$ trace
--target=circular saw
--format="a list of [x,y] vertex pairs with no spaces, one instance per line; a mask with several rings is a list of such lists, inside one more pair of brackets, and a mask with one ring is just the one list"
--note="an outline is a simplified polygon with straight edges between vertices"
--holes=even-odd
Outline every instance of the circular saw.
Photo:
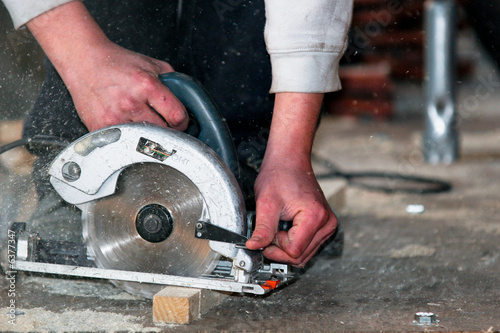
[[52,185],[64,200],[81,208],[86,255],[91,264],[79,266],[36,262],[35,249],[43,247],[39,238],[19,232],[17,269],[59,274],[109,278],[117,285],[132,293],[150,298],[166,284],[220,290],[263,294],[292,279],[288,266],[276,263],[265,263],[261,251],[249,251],[244,245],[251,233],[249,218],[245,210],[243,196],[235,177],[239,173],[236,155],[228,129],[222,118],[201,86],[187,76],[175,72],[160,77],[162,81],[180,100],[199,122],[197,137],[182,132],[146,124],[131,123],[113,126],[90,133],[73,142],[58,155],[49,169]]

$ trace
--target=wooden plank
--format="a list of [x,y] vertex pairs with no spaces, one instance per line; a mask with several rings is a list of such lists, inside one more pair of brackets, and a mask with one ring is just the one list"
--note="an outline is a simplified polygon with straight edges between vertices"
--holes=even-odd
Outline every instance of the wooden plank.
[[390,99],[391,101],[395,89],[391,77],[391,67],[389,63],[381,61],[375,64],[370,64],[342,66],[339,71],[339,75],[342,83],[342,90],[336,94],[332,94],[331,97],[335,98],[358,97],[373,98],[378,100],[383,99]]
[[346,191],[348,184],[346,180],[337,178],[331,179],[322,179],[318,181],[320,186],[322,190],[325,195],[325,197],[330,205],[336,212],[340,212],[344,208],[346,204]]
[[198,318],[199,313],[195,312],[199,309],[201,291],[198,289],[175,287],[168,287],[155,294],[153,300],[153,321],[157,323],[164,323],[187,324]]
[[398,4],[394,2],[389,4],[387,1],[377,1],[370,0],[366,1],[356,1],[355,4],[352,20],[352,26],[364,29],[365,25],[370,24],[379,28],[377,29],[382,29],[386,27],[401,27],[421,25],[424,9],[423,1],[403,1]]
[[153,322],[158,323],[183,324],[188,324],[200,318],[201,316],[212,308],[223,302],[227,299],[228,294],[208,290],[192,288],[176,287],[168,286],[153,296]]
[[3,144],[9,143],[17,140],[21,139],[22,134],[23,122],[22,120],[15,120],[13,121],[5,121],[0,123],[0,143]]
[[328,103],[325,102],[325,111],[330,114],[352,116],[370,116],[377,119],[387,119],[394,115],[394,107],[392,102],[387,100],[365,99],[343,98],[339,98],[341,99],[328,101]]
[[[20,147],[0,155],[0,164],[8,170],[9,172],[20,175],[25,175],[30,174],[33,163],[36,158],[24,148]],[[14,121],[5,121],[0,123],[0,145],[4,145],[15,141],[21,139],[22,134],[23,122],[22,120],[18,120]]]

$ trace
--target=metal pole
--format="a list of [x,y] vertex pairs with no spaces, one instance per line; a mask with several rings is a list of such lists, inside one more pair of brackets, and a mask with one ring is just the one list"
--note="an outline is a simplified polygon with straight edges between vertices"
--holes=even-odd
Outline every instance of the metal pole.
[[456,5],[454,0],[428,0],[426,4],[425,17],[426,47],[426,87],[425,91],[426,97],[426,127],[423,140],[424,155],[427,162],[433,164],[445,163],[449,164],[458,158],[459,150],[459,140],[456,125],[455,85],[456,59]]

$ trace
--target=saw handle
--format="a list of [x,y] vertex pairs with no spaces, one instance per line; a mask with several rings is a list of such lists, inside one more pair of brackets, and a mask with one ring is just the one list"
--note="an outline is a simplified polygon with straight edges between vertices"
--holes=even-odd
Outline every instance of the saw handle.
[[177,72],[170,72],[159,76],[160,81],[171,91],[196,119],[200,129],[198,139],[212,148],[224,161],[229,167],[235,176],[239,177],[239,166],[235,147],[228,127],[220,112],[211,98],[200,83],[188,75]]
[[[247,212],[247,239],[251,238],[251,236],[256,226],[256,212],[254,211],[249,211],[251,212]],[[278,226],[278,231],[286,231],[288,232],[293,226],[293,221],[288,221],[280,220]]]

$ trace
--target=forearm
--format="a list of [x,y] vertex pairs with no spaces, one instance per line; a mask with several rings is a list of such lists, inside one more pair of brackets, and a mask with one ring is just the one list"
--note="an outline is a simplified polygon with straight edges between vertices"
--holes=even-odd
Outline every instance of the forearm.
[[324,94],[318,93],[291,93],[285,92],[276,94],[273,117],[270,134],[263,167],[265,167],[270,164],[285,163],[290,166],[303,168],[310,166],[310,156],[315,132]]
[[27,24],[28,27],[65,82],[70,78],[75,64],[82,65],[87,57],[91,56],[89,51],[97,49],[96,46],[110,42],[85,7],[81,1],[73,1],[55,8],[36,17]]
[[[302,266],[313,256],[323,242],[333,234],[337,225],[336,218],[328,204],[314,175],[310,159],[315,130],[323,98],[322,93],[277,93],[270,135],[265,157],[255,184],[256,202],[256,226],[251,238],[246,244],[249,249],[264,248],[264,255],[270,259]],[[280,219],[289,221],[293,220],[293,226],[288,232],[278,231],[278,223]]]
[[159,74],[174,71],[168,63],[130,51],[110,41],[81,2],[73,1],[55,8],[38,16],[27,24],[29,28],[62,78],[72,97],[78,115],[90,131],[116,124],[131,122],[146,122],[160,126],[169,126],[175,129],[185,130],[188,120],[185,108],[158,78]]
[[11,16],[15,28],[17,29],[24,25],[31,20],[44,13],[59,6],[74,0],[7,0],[2,0],[9,12]]

